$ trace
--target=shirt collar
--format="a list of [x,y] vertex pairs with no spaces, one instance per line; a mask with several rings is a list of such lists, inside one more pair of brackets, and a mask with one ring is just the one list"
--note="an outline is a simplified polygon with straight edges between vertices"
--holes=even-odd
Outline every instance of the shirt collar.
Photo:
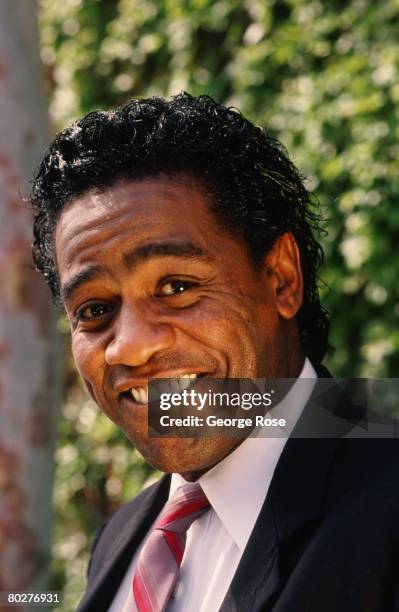
[[[249,437],[240,444],[235,450],[202,476],[198,480],[213,509],[237,546],[243,552],[250,536],[267,494],[273,474],[289,433],[295,425],[313,389],[313,385],[298,385],[294,383],[286,397],[273,410],[273,415],[282,413],[286,417],[287,411],[283,409],[290,405],[288,429],[287,435],[276,438],[262,437],[262,432],[258,433],[256,437]],[[316,379],[317,375],[310,361],[306,358],[299,378]],[[172,474],[170,497],[178,487],[186,483],[185,479],[179,474]]]

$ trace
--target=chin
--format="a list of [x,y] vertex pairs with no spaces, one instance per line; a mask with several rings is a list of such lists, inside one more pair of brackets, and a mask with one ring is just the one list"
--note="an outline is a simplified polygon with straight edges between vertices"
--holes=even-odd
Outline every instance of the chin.
[[177,473],[181,474],[198,472],[204,473],[222,460],[238,444],[240,440],[236,438],[232,439],[226,438],[202,438],[198,439],[190,438],[152,438],[145,441],[138,442],[134,442],[137,449],[142,455],[147,462],[155,468],[166,473]]

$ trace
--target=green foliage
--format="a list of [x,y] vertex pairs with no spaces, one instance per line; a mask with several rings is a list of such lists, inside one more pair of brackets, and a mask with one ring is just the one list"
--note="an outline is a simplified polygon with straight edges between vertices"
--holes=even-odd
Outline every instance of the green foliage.
[[[372,3],[365,0],[340,1],[204,0],[63,0],[41,0],[40,19],[43,61],[47,71],[51,111],[56,127],[62,127],[74,118],[93,109],[112,107],[133,96],[170,95],[185,89],[193,94],[208,93],[220,101],[236,107],[281,139],[308,180],[308,188],[318,194],[328,234],[323,240],[326,256],[321,289],[324,301],[332,314],[331,351],[327,361],[335,375],[396,376],[399,364],[399,291],[396,279],[396,248],[399,244],[399,148],[398,141],[399,47],[397,43],[398,3],[394,0]],[[60,452],[72,445],[86,486],[102,490],[105,467],[113,473],[113,459],[100,460],[93,450],[105,447],[113,457],[114,447],[127,449],[119,436],[95,418],[89,433],[78,438],[71,432],[80,411],[63,428]],[[63,503],[73,500],[71,512],[79,513],[80,533],[92,519],[79,503],[84,487],[69,481],[67,466],[60,461],[59,479],[67,481]],[[129,464],[129,478],[138,486],[145,474],[136,454]]]

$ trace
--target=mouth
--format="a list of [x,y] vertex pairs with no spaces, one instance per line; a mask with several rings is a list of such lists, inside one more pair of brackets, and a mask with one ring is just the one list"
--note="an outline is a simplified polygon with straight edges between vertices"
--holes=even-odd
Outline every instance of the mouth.
[[[164,378],[159,384],[160,393],[180,393],[184,390],[187,389],[199,379],[204,378],[206,374],[189,373],[191,374],[187,374],[177,375],[171,379]],[[142,405],[148,405],[148,385],[146,386],[141,386],[133,387],[121,393],[119,396],[132,400],[136,403]]]

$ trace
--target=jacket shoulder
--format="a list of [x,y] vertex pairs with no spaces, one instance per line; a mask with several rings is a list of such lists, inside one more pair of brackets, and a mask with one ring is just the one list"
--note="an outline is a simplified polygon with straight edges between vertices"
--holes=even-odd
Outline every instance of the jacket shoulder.
[[[132,500],[123,504],[106,520],[102,524],[98,529],[94,538],[91,551],[91,556],[88,567],[87,576],[90,582],[102,566],[105,558],[111,547],[120,535],[121,531],[132,518],[136,516],[143,506],[149,503],[149,500],[154,499],[154,510],[157,515],[157,499],[162,498],[162,506],[164,494],[167,495],[169,484],[168,479],[164,478],[160,481],[155,483],[146,488]],[[151,522],[151,516],[147,517]]]
[[330,475],[330,492],[334,495],[339,489],[345,497],[350,496],[360,502],[374,503],[394,511],[397,519],[399,515],[399,481],[397,474],[399,463],[399,439],[393,438],[351,439],[349,438],[341,441],[339,450]]

